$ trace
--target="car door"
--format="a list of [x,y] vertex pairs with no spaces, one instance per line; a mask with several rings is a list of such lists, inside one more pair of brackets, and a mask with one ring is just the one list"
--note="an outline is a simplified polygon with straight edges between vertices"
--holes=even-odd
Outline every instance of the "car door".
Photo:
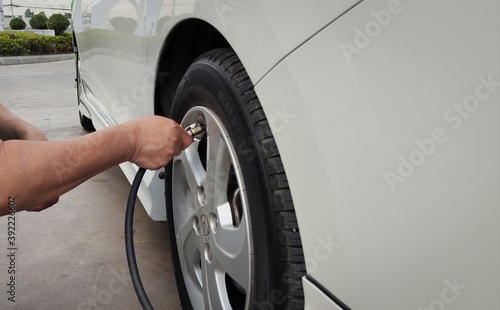
[[107,125],[117,124],[147,114],[145,106],[148,91],[143,82],[144,78],[153,75],[147,72],[145,65],[145,51],[144,20],[145,0],[136,1],[132,0],[83,0],[81,4],[85,25],[83,32],[79,37],[86,37],[91,41],[92,47],[87,52],[87,57],[81,59],[82,77],[85,83],[86,91]]

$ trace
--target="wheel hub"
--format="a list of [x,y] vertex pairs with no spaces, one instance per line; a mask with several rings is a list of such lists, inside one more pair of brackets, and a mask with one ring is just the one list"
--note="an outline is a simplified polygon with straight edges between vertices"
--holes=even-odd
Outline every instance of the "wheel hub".
[[210,233],[210,228],[209,217],[207,213],[206,212],[201,214],[199,222],[200,225],[200,229],[199,229],[203,237],[209,238],[208,237]]

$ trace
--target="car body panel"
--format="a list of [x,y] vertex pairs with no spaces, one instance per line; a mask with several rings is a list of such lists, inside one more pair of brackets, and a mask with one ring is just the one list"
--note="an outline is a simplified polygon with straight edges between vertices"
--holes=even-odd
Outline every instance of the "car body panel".
[[[207,22],[222,33],[243,63],[254,63],[247,71],[254,85],[277,63],[294,49],[357,3],[360,0],[341,0],[337,1],[317,0],[308,1],[294,0],[285,2],[261,0],[254,1],[232,0],[200,1],[190,1],[182,1],[182,5],[172,8],[172,1],[164,1],[159,11],[161,15],[157,16],[158,10],[152,9],[154,16],[147,14],[146,19],[151,21],[160,20],[167,15],[171,16],[164,26],[146,31],[152,35],[152,41],[149,47],[153,50],[147,54],[154,55],[163,46],[165,38],[174,27],[183,21],[192,18],[200,19]],[[156,59],[152,57],[150,64],[156,65]],[[265,51],[264,53],[255,53],[254,50]],[[285,3],[287,10],[282,10]]]
[[[154,88],[157,81],[156,70],[161,51],[170,32],[184,21],[194,18],[207,22],[222,34],[241,59],[251,78],[269,121],[284,163],[298,218],[308,273],[351,309],[435,309],[449,306],[453,309],[500,309],[499,230],[499,140],[499,0],[487,0],[479,2],[389,0],[343,1],[167,1],[144,1],[132,4],[123,0],[104,1],[76,0],[75,7],[81,8],[83,14],[74,14],[74,27],[80,52],[85,107],[89,109],[96,129],[100,129],[137,117],[154,114]],[[139,196],[147,212],[154,220],[165,220],[163,187],[156,172],[147,172]],[[327,296],[305,278],[306,308],[320,308]],[[113,26],[107,21],[133,5],[136,14],[124,13],[128,20]],[[121,165],[128,179],[132,180],[137,167],[127,163]],[[132,33],[126,24],[133,21],[139,26]]]
[[[387,25],[376,27],[373,12],[389,11],[387,1],[365,1],[313,38],[284,60],[255,87],[268,117],[283,160],[297,212],[308,272],[352,309],[425,309],[453,303],[453,309],[499,309],[499,139],[499,1],[465,2],[458,5],[451,1],[391,2],[399,4]],[[355,46],[356,27],[365,33],[365,24],[373,28],[364,45]],[[356,53],[345,53],[345,43],[355,47]]]

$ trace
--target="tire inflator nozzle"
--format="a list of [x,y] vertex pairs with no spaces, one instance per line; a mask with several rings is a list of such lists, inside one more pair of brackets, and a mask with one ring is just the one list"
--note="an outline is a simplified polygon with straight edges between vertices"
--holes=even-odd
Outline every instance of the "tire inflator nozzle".
[[194,139],[197,136],[203,134],[206,130],[206,129],[205,125],[198,123],[194,123],[185,128],[186,132]]

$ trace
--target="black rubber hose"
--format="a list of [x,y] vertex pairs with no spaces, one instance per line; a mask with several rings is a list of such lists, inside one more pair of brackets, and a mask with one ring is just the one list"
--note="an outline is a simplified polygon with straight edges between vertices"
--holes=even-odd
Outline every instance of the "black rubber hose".
[[140,278],[136,260],[133,239],[133,223],[134,209],[139,187],[146,170],[142,168],[140,168],[137,173],[132,184],[130,192],[128,196],[125,219],[125,236],[126,254],[130,273],[133,285],[136,293],[141,305],[144,310],[154,310],[145,291]]

